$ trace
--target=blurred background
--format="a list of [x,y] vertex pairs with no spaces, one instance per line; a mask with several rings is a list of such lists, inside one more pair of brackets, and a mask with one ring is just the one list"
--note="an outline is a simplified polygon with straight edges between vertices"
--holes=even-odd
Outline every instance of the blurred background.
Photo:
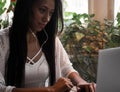
[[[59,37],[68,54],[70,59],[73,64],[73,66],[80,74],[83,78],[89,82],[93,81],[96,82],[97,71],[98,55],[100,49],[111,48],[120,46],[120,1],[118,0],[62,0],[63,4],[64,27],[64,30],[60,36],[59,34]],[[12,19],[14,15],[13,13],[16,2],[16,0],[0,0],[0,29],[6,28],[12,24]]]

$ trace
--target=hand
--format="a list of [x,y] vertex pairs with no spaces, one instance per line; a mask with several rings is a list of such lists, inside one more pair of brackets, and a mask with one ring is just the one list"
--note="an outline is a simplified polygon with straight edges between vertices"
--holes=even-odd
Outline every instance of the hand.
[[52,87],[54,90],[54,92],[68,92],[72,89],[73,85],[71,81],[67,78],[63,78],[63,77],[59,79],[58,80]]
[[96,84],[94,83],[85,83],[83,84],[79,84],[77,87],[78,91],[77,89],[77,92],[96,92]]

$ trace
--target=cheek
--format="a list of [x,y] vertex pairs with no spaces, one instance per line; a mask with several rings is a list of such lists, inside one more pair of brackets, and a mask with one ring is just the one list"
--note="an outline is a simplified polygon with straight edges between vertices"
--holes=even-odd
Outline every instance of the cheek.
[[35,26],[36,25],[37,26],[42,20],[42,16],[44,15],[40,14],[40,13],[38,9],[34,9],[33,14],[32,20],[32,24]]
[[32,19],[32,25],[36,26],[40,23],[41,19],[41,16],[35,15],[34,16]]
[[42,15],[38,12],[40,11],[36,11],[34,14],[34,18],[37,22],[38,21],[42,19]]
[[31,17],[30,22],[31,27],[37,27],[37,25],[38,25],[40,20],[38,19],[40,18],[33,16],[35,17]]

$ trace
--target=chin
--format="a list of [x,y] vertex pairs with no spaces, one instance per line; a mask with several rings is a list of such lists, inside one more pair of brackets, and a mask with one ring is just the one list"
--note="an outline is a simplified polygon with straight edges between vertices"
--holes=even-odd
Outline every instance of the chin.
[[35,31],[39,32],[43,30],[44,29],[38,29]]

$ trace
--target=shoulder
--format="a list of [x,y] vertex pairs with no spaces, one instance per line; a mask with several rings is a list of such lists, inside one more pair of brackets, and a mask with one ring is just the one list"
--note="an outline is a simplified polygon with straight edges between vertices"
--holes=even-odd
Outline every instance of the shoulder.
[[9,34],[9,31],[10,27],[6,27],[8,28],[0,29],[0,36],[4,36]]
[[0,48],[4,49],[8,43],[9,39],[8,41],[9,36],[8,38],[9,34],[9,27],[8,27],[4,29],[1,29],[0,32]]
[[62,44],[58,36],[57,36],[55,40],[56,45],[55,43],[56,47],[57,48],[62,46]]
[[61,41],[59,37],[57,35],[55,42],[56,40],[55,45],[55,46],[57,53],[60,52],[58,53],[63,52],[65,51],[63,50],[65,50]]
[[3,75],[4,73],[4,67],[5,61],[7,58],[8,53],[9,49],[9,42],[8,38],[10,37],[8,37],[9,33],[8,35],[9,29],[10,28],[4,28],[6,29],[1,29],[0,32],[0,70]]
[[9,31],[10,27],[8,27],[4,29],[0,29],[0,41],[3,39],[8,38],[9,35]]

